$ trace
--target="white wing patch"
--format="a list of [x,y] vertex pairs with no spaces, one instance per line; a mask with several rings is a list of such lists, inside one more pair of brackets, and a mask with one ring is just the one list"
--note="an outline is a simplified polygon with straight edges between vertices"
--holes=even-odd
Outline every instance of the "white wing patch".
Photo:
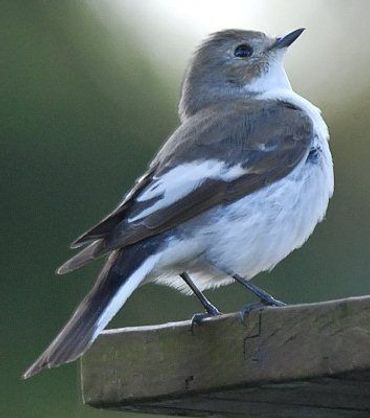
[[195,189],[203,182],[207,179],[221,179],[226,181],[230,181],[239,177],[247,173],[247,169],[244,168],[239,164],[229,167],[222,161],[213,159],[209,160],[200,160],[182,164],[165,173],[160,177],[153,177],[153,182],[150,187],[145,190],[142,194],[138,196],[137,201],[142,202],[155,198],[162,197],[152,205],[146,208],[136,216],[128,219],[128,222],[134,222],[143,218],[158,210],[169,206],[173,203],[179,200],[190,193]]

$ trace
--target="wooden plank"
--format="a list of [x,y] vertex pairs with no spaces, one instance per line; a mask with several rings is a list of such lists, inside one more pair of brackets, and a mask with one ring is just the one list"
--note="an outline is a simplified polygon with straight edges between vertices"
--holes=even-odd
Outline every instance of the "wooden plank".
[[265,308],[253,311],[242,323],[238,314],[232,314],[206,320],[204,324],[191,330],[190,320],[156,326],[119,329],[104,332],[81,361],[82,390],[84,402],[92,406],[174,415],[194,416],[219,415],[258,417],[323,417],[370,416],[370,297],[360,297],[314,304],[289,306],[281,308]]
[[170,404],[145,404],[139,407],[126,408],[122,408],[123,411],[168,415],[198,417],[210,416],[215,417],[228,417],[235,418],[239,417],[248,418],[314,418],[320,417],[325,418],[369,418],[369,411],[348,409],[317,408],[304,405],[293,405],[278,403],[278,404],[266,402],[267,403],[240,402],[213,400],[206,402],[200,399],[196,398],[182,401],[177,400]]

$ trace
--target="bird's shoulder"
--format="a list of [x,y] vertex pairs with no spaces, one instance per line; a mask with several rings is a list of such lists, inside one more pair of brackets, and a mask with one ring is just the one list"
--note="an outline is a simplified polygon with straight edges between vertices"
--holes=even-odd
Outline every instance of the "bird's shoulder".
[[303,109],[285,100],[261,100],[257,99],[222,101],[200,111],[184,121],[165,143],[151,163],[151,167],[155,166],[158,173],[172,166],[200,159],[206,156],[210,159],[215,158],[225,160],[231,160],[237,156],[241,159],[258,151],[283,149],[298,144],[304,146],[310,142],[314,134],[312,120]]

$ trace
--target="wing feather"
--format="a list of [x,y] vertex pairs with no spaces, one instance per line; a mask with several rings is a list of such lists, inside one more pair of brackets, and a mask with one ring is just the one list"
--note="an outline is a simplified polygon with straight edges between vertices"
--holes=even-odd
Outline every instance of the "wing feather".
[[83,265],[91,259],[114,249],[130,245],[173,228],[182,223],[217,205],[225,205],[266,186],[286,176],[307,156],[314,137],[312,121],[301,109],[282,102],[249,101],[227,105],[223,104],[200,112],[184,123],[167,142],[154,159],[147,173],[139,180],[117,208],[99,223],[78,238],[71,246],[76,247],[97,240],[101,242],[85,253],[89,259],[77,258],[78,265]]
[[137,179],[133,187],[125,196],[120,204],[109,214],[98,223],[78,237],[76,240],[71,243],[71,248],[77,248],[92,241],[103,238],[110,233],[121,220],[129,210],[130,207],[142,190],[151,182],[155,167],[153,166],[141,177]]

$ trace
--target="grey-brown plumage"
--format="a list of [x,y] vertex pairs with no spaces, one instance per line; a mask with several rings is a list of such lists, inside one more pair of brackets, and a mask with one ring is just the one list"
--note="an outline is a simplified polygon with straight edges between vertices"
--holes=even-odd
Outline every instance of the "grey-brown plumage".
[[[182,94],[179,106],[179,113],[182,120],[211,105],[229,98],[233,99],[237,96],[245,96],[239,91],[251,80],[259,77],[268,66],[269,60],[269,48],[277,41],[272,38],[268,38],[264,33],[255,31],[226,30],[212,35],[200,46],[188,68],[182,86]],[[248,44],[253,44],[254,56],[247,60],[234,61],[230,64],[230,59],[237,45],[243,45],[248,38]]]
[[[310,147],[313,140],[312,122],[300,109],[283,102],[248,100],[237,100],[233,99],[212,105],[185,120],[160,151],[152,163],[147,175],[137,182],[134,193],[128,196],[114,212],[74,242],[74,247],[98,239],[61,267],[58,272],[63,274],[81,267],[87,263],[111,250],[129,245],[166,231],[216,205],[229,203],[285,176],[299,163]],[[249,169],[246,173],[231,182],[220,179],[207,179],[198,187],[178,201],[135,222],[128,222],[128,217],[133,217],[153,204],[153,201],[136,202],[135,198],[139,190],[143,192],[150,184],[150,180],[153,176],[160,177],[178,165],[196,160],[199,155],[205,155],[209,158],[223,161],[230,166],[238,164]]]
[[[316,108],[292,91],[282,65],[283,52],[303,31],[297,30],[282,38],[270,38],[261,32],[230,30],[214,34],[198,49],[185,76],[179,108],[181,124],[153,159],[145,175],[140,178],[114,211],[71,244],[81,251],[61,266],[57,273],[63,274],[80,268],[99,257],[110,255],[91,292],[82,302],[70,320],[47,349],[23,375],[28,378],[42,370],[76,359],[85,351],[118,311],[136,287],[148,280],[155,280],[178,287],[179,274],[188,271],[199,289],[230,283],[228,274],[236,273],[250,279],[260,271],[269,269],[306,240],[325,212],[332,189],[332,169],[326,127]],[[313,149],[316,153],[315,162],[311,157]]]

